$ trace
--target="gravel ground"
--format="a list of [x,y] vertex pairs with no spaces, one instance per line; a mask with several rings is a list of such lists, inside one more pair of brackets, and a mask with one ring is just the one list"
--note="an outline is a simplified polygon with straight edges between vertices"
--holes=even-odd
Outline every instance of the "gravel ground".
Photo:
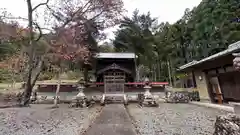
[[101,110],[101,106],[96,106],[89,109],[85,108],[80,108],[78,109],[74,108],[70,108],[66,105],[62,105],[58,108],[52,109],[51,106],[53,105],[43,105],[37,104],[39,105],[33,105],[29,108],[14,108],[0,109],[0,135],[44,135],[42,134],[49,135],[78,135],[88,128],[88,127],[92,122],[98,115]]
[[214,125],[217,115],[222,114],[226,114],[226,112],[221,111],[214,109],[188,104],[175,104],[161,103],[158,108],[148,108],[146,107],[140,108],[135,104],[130,104],[127,108],[130,115],[136,128],[137,132],[142,135],[212,135],[214,131]]

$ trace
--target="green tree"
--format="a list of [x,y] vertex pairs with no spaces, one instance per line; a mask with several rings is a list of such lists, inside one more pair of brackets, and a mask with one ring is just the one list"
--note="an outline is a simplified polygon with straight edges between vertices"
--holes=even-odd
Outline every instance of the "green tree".
[[157,27],[157,22],[156,18],[152,18],[150,12],[146,14],[139,14],[138,10],[135,10],[132,17],[130,18],[126,17],[121,21],[120,28],[121,29],[116,32],[116,37],[114,41],[113,42],[114,47],[115,47],[117,52],[135,52],[135,53],[138,57],[138,63],[144,64],[144,65],[149,67],[152,66],[154,59],[152,56],[152,52],[154,51],[154,33]]

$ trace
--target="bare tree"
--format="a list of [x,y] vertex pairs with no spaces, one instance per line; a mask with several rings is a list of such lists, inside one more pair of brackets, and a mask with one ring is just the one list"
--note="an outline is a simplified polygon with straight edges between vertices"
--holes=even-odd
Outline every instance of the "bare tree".
[[70,63],[77,62],[88,62],[89,56],[89,50],[86,46],[82,46],[73,42],[75,37],[74,33],[73,35],[68,32],[72,30],[70,29],[65,29],[64,31],[58,32],[58,35],[54,35],[56,36],[52,37],[51,48],[47,55],[49,60],[49,64],[53,67],[57,73],[58,82],[57,86],[55,100],[54,99],[54,104],[56,107],[58,102],[60,89],[61,83],[61,74],[67,70],[68,70],[69,66],[68,64]]
[[[11,17],[7,16],[8,19],[23,20],[28,21],[27,34],[26,32],[27,38],[23,38],[26,40],[25,44],[22,49],[23,56],[27,58],[27,66],[26,70],[25,83],[26,83],[22,102],[22,105],[27,105],[29,102],[32,90],[41,72],[44,62],[48,56],[52,44],[48,42],[49,46],[43,52],[39,53],[38,48],[39,43],[43,40],[51,41],[53,39],[49,39],[49,35],[54,35],[54,37],[57,37],[57,41],[61,41],[62,45],[67,45],[69,48],[68,44],[76,46],[78,48],[91,48],[88,39],[90,37],[94,39],[99,39],[102,37],[100,31],[105,28],[110,27],[118,23],[119,16],[123,10],[123,2],[120,0],[46,0],[43,2],[33,6],[32,0],[26,0],[28,11],[28,18],[15,17]],[[41,27],[35,20],[34,16],[36,12],[41,6],[46,8],[46,13],[48,13],[52,27],[50,29],[51,33],[44,36],[42,31],[47,28]],[[60,36],[67,29],[69,33],[71,38]],[[77,58],[78,61],[80,57],[86,58],[78,54],[73,56]],[[91,55],[91,51],[89,51],[89,55]]]
[[[103,37],[99,31],[103,29],[114,25],[118,22],[119,18],[118,18],[122,11],[123,4],[121,0],[108,0],[104,1],[98,0],[73,0],[71,1],[67,0],[58,1],[58,6],[47,6],[50,12],[55,18],[55,35],[57,35],[55,41],[57,41],[54,50],[60,50],[54,53],[55,57],[57,56],[59,70],[58,79],[58,86],[56,91],[55,102],[55,106],[57,103],[58,95],[60,88],[61,81],[60,74],[65,66],[64,62],[68,61],[86,64],[88,64],[91,57],[95,53],[91,50],[92,46],[90,41],[89,43],[89,38],[97,39],[97,38],[101,39]],[[85,79],[86,82],[86,76]]]
[[[43,56],[36,56],[36,47],[34,47],[39,40],[41,39],[42,35],[42,31],[40,27],[34,20],[33,16],[35,11],[41,6],[47,5],[49,1],[50,0],[47,0],[44,2],[37,5],[33,7],[32,2],[31,0],[26,0],[28,11],[28,19],[27,17],[28,23],[28,31],[29,37],[27,45],[28,47],[27,51],[25,52],[28,57],[28,68],[26,74],[26,82],[25,89],[22,102],[22,105],[27,105],[29,102],[32,91],[33,88],[40,74],[43,64]],[[36,35],[34,29],[34,28],[38,30],[37,36],[34,35]],[[35,72],[34,69],[34,68],[36,68]],[[36,74],[33,74],[34,73]]]

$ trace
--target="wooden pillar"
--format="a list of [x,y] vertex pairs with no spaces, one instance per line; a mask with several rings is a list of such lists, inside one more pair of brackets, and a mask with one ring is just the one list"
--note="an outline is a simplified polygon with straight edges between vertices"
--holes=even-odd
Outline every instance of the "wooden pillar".
[[214,87],[215,89],[218,102],[218,104],[222,104],[223,103],[222,99],[222,95],[219,88],[217,84],[214,84]]

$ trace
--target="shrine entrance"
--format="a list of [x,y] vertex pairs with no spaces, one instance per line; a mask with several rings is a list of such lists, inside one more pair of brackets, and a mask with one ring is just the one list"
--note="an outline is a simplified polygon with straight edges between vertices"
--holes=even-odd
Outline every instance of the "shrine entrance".
[[97,58],[96,65],[96,70],[95,75],[96,73],[97,82],[103,82],[104,86],[104,91],[100,102],[104,105],[105,103],[109,103],[108,101],[110,101],[110,103],[115,102],[119,102],[120,101],[122,103],[127,104],[127,96],[125,92],[125,83],[133,81],[135,76],[135,59],[136,57],[134,53],[100,53],[95,57]]
[[126,104],[127,104],[126,96],[124,92],[125,80],[125,73],[123,72],[116,71],[112,70],[112,71],[104,73],[104,92],[102,100],[102,104],[109,103],[120,102]]
[[124,94],[125,77],[125,76],[124,72],[107,72],[104,76],[104,93],[107,94]]

